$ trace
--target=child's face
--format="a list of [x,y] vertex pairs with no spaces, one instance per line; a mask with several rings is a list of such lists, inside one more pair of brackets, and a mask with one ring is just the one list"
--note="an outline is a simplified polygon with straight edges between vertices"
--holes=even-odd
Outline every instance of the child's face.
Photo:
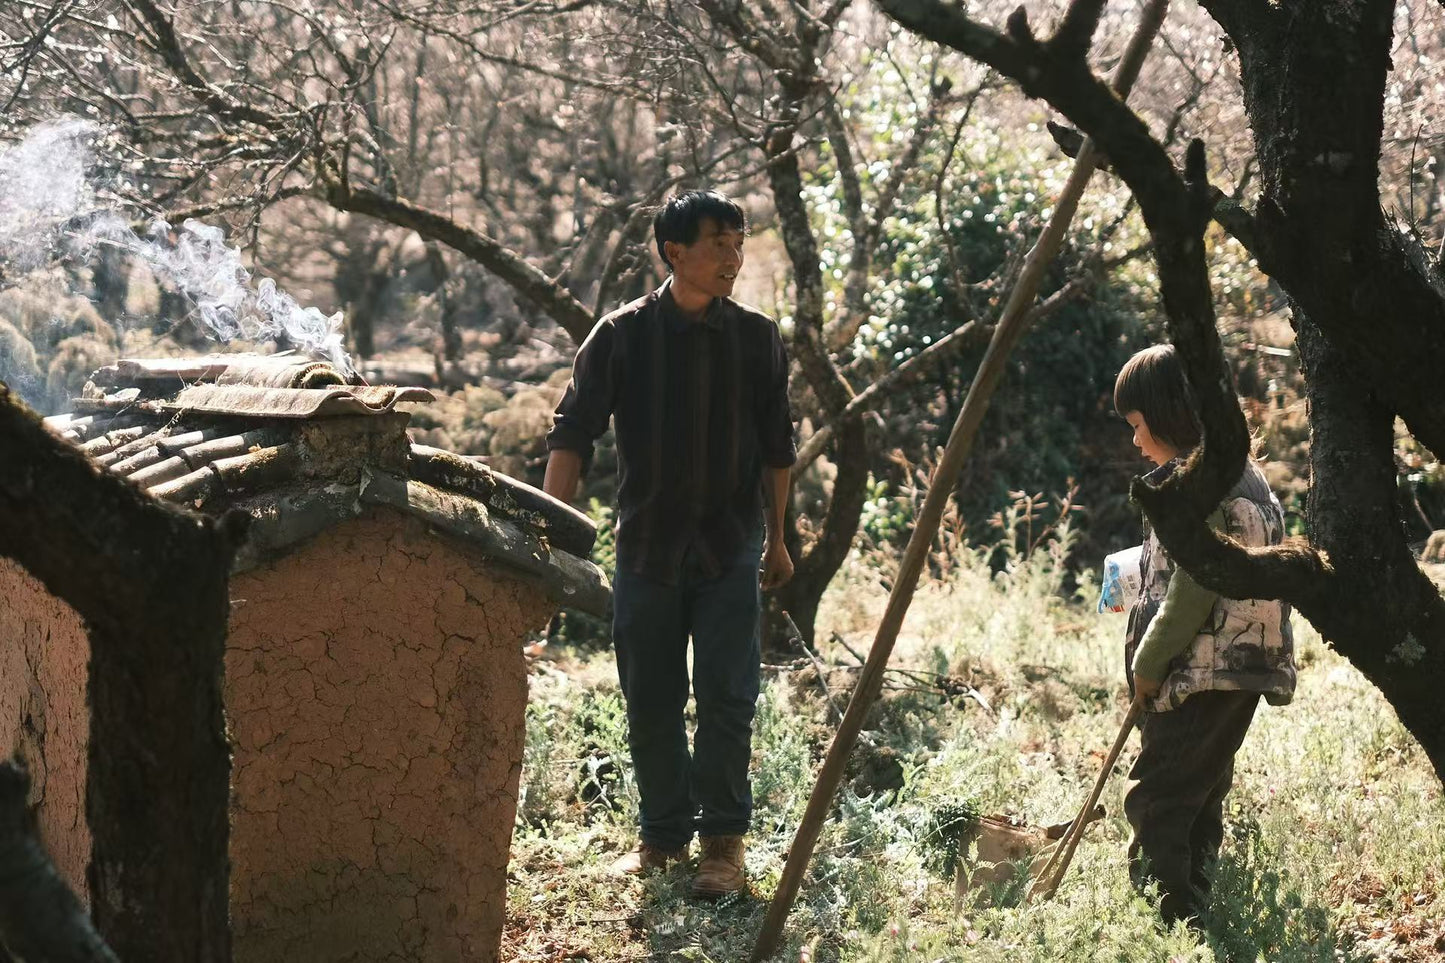
[[1161,465],[1178,455],[1178,450],[1158,439],[1152,434],[1143,415],[1137,411],[1131,411],[1124,416],[1133,430],[1133,443],[1145,456],[1157,465]]

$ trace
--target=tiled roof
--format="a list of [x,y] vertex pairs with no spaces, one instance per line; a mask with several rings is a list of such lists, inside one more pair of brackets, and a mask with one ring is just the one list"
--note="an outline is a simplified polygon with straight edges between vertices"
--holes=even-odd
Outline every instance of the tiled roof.
[[590,520],[573,508],[474,459],[410,443],[405,430],[410,417],[396,405],[433,398],[426,389],[352,384],[330,365],[292,356],[225,355],[186,359],[124,360],[97,371],[70,413],[46,419],[47,425],[103,466],[162,499],[210,514],[240,509],[252,516],[245,543],[239,548],[235,566],[239,571],[284,553],[297,542],[377,504],[404,510],[505,564],[539,578],[558,602],[601,614],[609,602],[606,578],[588,559],[596,531]]

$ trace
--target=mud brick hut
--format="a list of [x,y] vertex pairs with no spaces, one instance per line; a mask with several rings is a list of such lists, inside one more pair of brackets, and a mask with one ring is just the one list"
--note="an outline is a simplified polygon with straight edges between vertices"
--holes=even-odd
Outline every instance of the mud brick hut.
[[[602,612],[608,586],[588,557],[595,531],[584,515],[471,459],[409,443],[402,403],[430,399],[423,389],[349,385],[333,367],[290,357],[219,356],[210,358],[120,362],[97,372],[74,411],[46,422],[102,466],[161,499],[205,514],[244,513],[246,525],[232,565],[223,693],[231,761],[230,914],[236,961],[357,960],[466,961],[495,960],[505,913],[505,876],[522,759],[527,682],[520,642],[563,605]],[[21,753],[32,769],[32,794],[45,844],[74,889],[86,895],[91,839],[86,817],[89,643],[85,621],[16,563],[0,556],[0,751]]]

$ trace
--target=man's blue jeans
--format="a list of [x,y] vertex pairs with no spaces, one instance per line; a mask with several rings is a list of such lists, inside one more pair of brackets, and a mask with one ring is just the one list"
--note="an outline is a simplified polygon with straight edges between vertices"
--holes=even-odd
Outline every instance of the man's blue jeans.
[[[613,584],[613,634],[622,691],[626,699],[630,746],[640,798],[640,832],[644,843],[673,851],[687,845],[695,831],[705,836],[746,834],[751,817],[752,797],[748,773],[751,751],[751,730],[760,681],[759,578],[760,534],[712,578],[705,576],[692,549],[685,554],[677,584],[670,585],[619,568]],[[690,691],[686,657],[689,635],[693,645],[693,689],[698,707],[694,751],[690,753],[683,715]]]

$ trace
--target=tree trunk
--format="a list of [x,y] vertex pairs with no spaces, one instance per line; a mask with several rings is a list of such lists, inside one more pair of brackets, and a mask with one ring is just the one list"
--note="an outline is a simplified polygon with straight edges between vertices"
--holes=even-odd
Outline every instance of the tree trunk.
[[814,642],[816,617],[823,593],[847,557],[857,531],[862,508],[866,500],[870,453],[864,423],[856,420],[847,424],[835,439],[835,463],[837,471],[829,504],[820,535],[806,555],[799,556],[795,526],[788,526],[793,540],[789,547],[797,561],[793,580],[774,593],[776,603],[791,615],[805,643],[811,646]]
[[[795,122],[774,130],[767,143],[768,175],[784,241],[793,269],[796,297],[792,349],[807,382],[825,415],[820,421],[838,422],[854,391],[831,360],[823,343],[824,287],[816,241],[803,197],[803,184],[795,144],[797,129]],[[838,469],[821,533],[805,555],[795,555],[795,576],[778,594],[778,603],[790,612],[806,643],[811,644],[818,605],[829,582],[843,562],[855,536],[866,493],[868,453],[863,423],[855,418],[834,439],[834,459]],[[794,119],[801,113],[806,92],[793,92],[791,107]]]
[[1329,556],[1338,588],[1302,602],[1300,612],[1381,690],[1404,724],[1419,741],[1437,772],[1445,776],[1445,714],[1440,711],[1440,693],[1445,690],[1445,598],[1414,561],[1399,517],[1393,443],[1394,414],[1359,375],[1351,358],[1332,346],[1307,318],[1297,312],[1300,356],[1306,374],[1311,430],[1311,478],[1307,518],[1309,540]]
[[451,366],[461,359],[462,349],[461,332],[458,323],[459,311],[449,288],[453,280],[452,273],[437,243],[428,243],[426,247],[427,259],[437,280],[435,295],[438,303],[442,358]]
[[391,278],[390,270],[370,270],[365,273],[362,288],[358,295],[352,302],[348,315],[352,338],[352,348],[359,358],[368,359],[375,355],[374,323],[381,295]]

